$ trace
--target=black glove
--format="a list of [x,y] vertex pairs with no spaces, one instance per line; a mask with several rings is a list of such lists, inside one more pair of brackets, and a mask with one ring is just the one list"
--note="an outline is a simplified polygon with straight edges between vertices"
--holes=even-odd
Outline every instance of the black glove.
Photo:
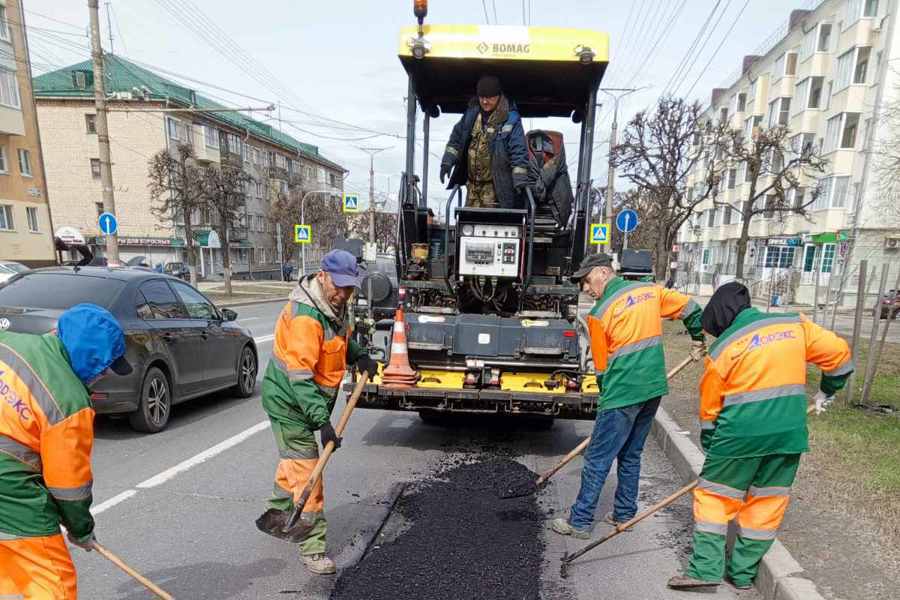
[[70,543],[79,547],[88,552],[93,551],[93,543],[97,540],[92,530],[92,532],[82,537],[76,537],[71,533],[67,531],[67,537]]
[[527,173],[520,173],[513,170],[512,177],[513,184],[514,190],[518,193],[523,193],[528,184],[528,178]]
[[376,360],[367,355],[364,355],[357,360],[355,364],[356,369],[360,374],[364,372],[368,372],[368,380],[371,381],[378,371],[380,363]]
[[440,173],[439,177],[442,184],[445,182],[445,178],[450,178],[453,165],[449,163],[442,163],[440,167]]
[[320,439],[323,449],[327,444],[329,442],[334,442],[334,451],[341,447],[342,438],[338,437],[333,427],[330,422],[328,422],[320,428]]

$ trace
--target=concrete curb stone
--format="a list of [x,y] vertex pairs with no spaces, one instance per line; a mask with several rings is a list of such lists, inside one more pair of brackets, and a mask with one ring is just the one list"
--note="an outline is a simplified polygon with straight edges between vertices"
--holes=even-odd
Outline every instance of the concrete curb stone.
[[[803,577],[804,570],[783,545],[777,539],[762,560],[755,586],[765,600],[826,600],[818,591],[814,582]],[[702,453],[664,409],[660,406],[650,433],[661,447],[681,477],[686,480],[698,478],[704,458]]]

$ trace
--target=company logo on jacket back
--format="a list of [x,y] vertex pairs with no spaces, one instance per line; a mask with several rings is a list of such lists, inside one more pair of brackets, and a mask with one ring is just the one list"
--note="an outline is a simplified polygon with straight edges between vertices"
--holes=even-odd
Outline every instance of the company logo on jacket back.
[[633,307],[652,299],[654,296],[654,292],[645,292],[637,295],[633,295],[629,294],[622,305],[617,308],[613,315],[617,317]]
[[745,352],[750,352],[768,345],[789,340],[793,340],[797,339],[796,332],[792,330],[783,330],[764,335],[754,334],[743,348],[739,348],[733,355],[733,359]]
[[[0,395],[3,399],[18,415],[21,421],[28,421],[32,415],[31,411],[25,403],[8,383],[2,379],[0,379]],[[0,378],[7,373],[6,371],[0,370]]]

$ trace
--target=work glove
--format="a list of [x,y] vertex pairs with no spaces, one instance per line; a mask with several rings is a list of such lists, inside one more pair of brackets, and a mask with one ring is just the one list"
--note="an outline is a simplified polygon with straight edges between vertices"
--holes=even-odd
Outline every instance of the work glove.
[[691,354],[694,359],[698,360],[706,354],[707,350],[705,339],[701,339],[699,340],[693,340],[691,347]]
[[813,398],[815,414],[818,415],[824,413],[834,400],[834,396],[827,396],[824,391],[819,390]]
[[446,178],[450,177],[453,165],[449,163],[442,163],[440,167],[440,172],[439,176],[442,184],[444,183]]
[[94,534],[93,531],[86,535],[81,537],[74,536],[71,532],[67,532],[67,537],[69,542],[89,552],[93,550],[93,543],[97,540]]
[[320,439],[323,449],[329,441],[334,441],[334,451],[341,447],[342,438],[338,436],[330,422],[323,425],[320,429]]
[[528,184],[528,177],[527,173],[522,173],[514,171],[512,174],[513,188],[518,193],[524,193],[525,190]]
[[355,364],[357,370],[361,375],[364,371],[368,373],[368,380],[371,381],[378,372],[381,363],[367,355],[364,355],[357,360]]

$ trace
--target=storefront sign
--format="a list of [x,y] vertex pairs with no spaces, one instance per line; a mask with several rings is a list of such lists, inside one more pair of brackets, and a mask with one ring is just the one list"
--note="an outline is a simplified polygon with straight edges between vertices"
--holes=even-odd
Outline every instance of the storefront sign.
[[[118,242],[120,246],[157,247],[184,247],[184,242],[179,238],[136,237],[122,236],[118,236]],[[105,240],[99,237],[91,238],[91,244],[105,244]]]
[[801,238],[770,238],[766,241],[766,245],[771,246],[780,246],[797,247],[802,246],[803,242]]

